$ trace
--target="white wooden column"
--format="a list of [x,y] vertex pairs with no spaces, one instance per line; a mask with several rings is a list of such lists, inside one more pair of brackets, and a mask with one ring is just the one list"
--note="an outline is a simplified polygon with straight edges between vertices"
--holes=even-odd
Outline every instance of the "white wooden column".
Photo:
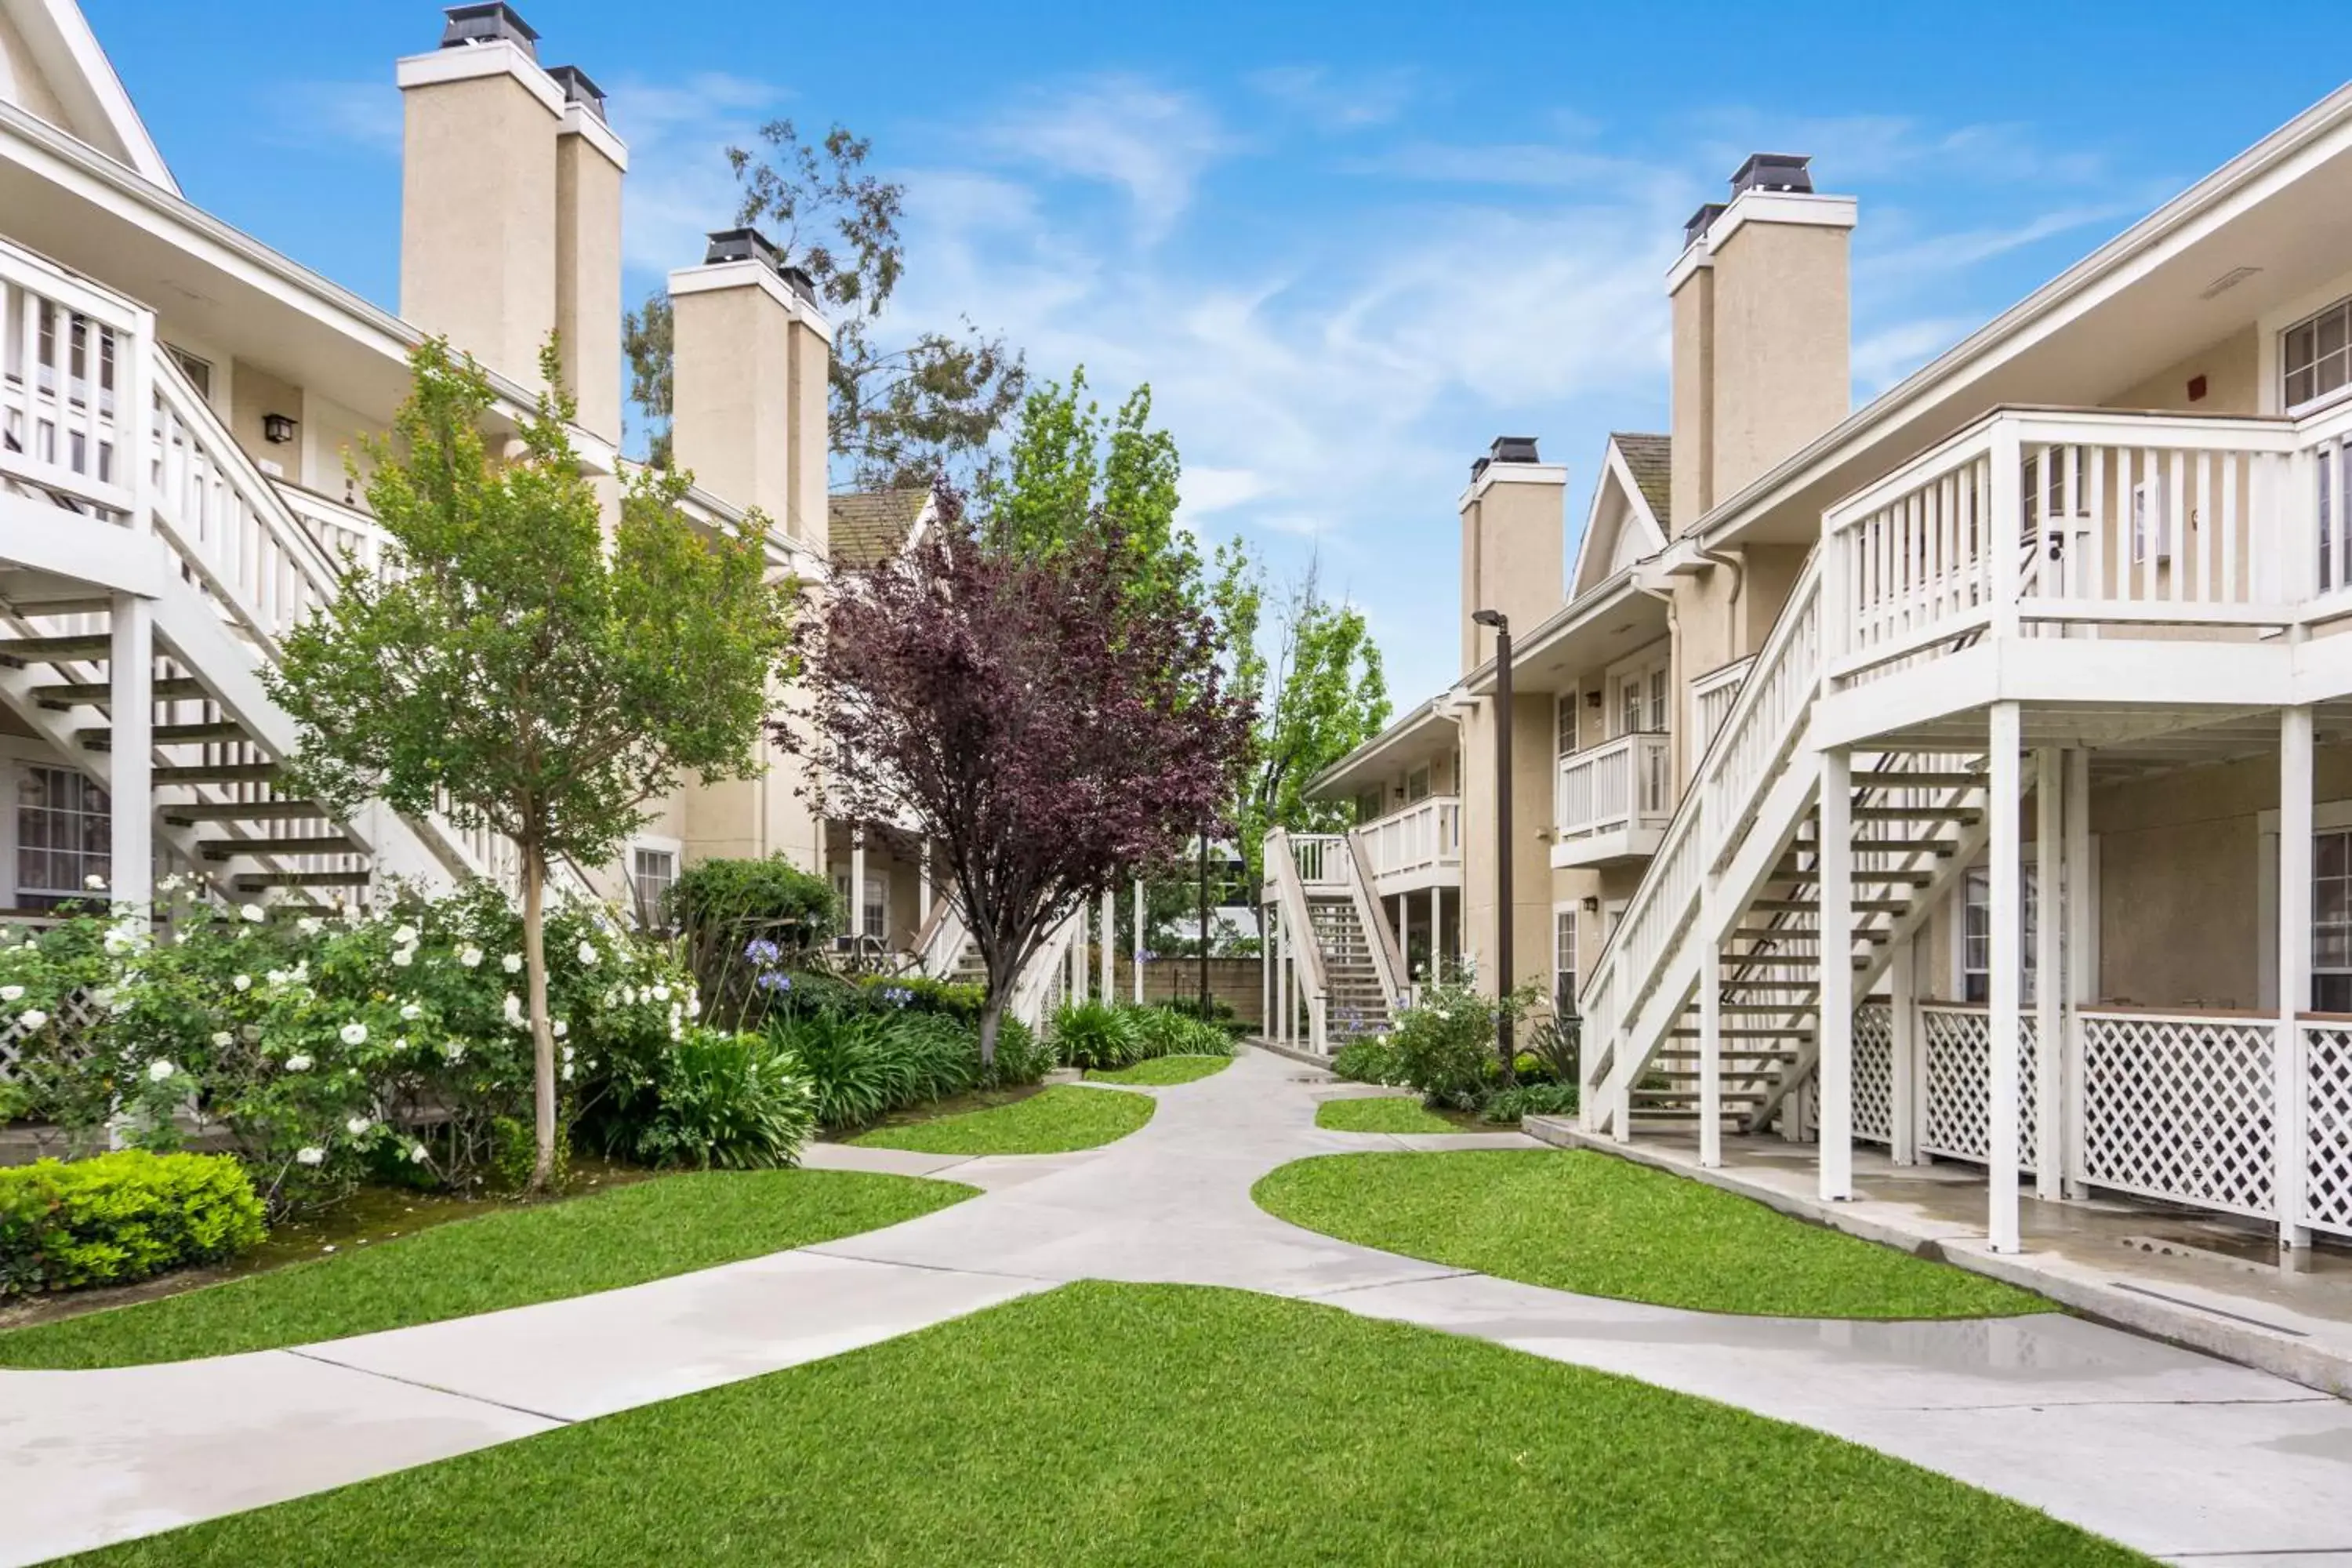
[[919,907],[915,924],[919,931],[927,924],[931,915],[934,894],[932,873],[932,846],[928,837],[917,840],[919,890]]
[[[2021,939],[2021,711],[2015,701],[1993,702],[1990,711],[1990,948],[1988,1220],[1989,1244],[1994,1252],[2011,1253],[2021,1250],[2018,1172],[2020,1121],[2020,1064]],[[2013,551],[1996,550],[1996,561],[2007,559]]]
[[1100,933],[1099,963],[1102,999],[1107,1005],[1115,1002],[1117,995],[1115,966],[1116,897],[1114,889],[1106,888],[1100,897]]
[[2049,1201],[2063,1195],[2063,1089],[2064,1064],[2062,1005],[2064,983],[2061,941],[2066,910],[2062,899],[2061,853],[2066,811],[2060,752],[2044,746],[2035,752],[2036,867],[2035,1023],[2036,1195]]
[[1443,952],[1442,942],[1443,885],[1433,884],[1431,890],[1432,934],[1430,960],[1427,977],[1431,984],[1439,984],[1443,978]]
[[2313,868],[2313,710],[2305,705],[2281,710],[2280,814],[2278,886],[2278,1005],[2273,1068],[2273,1120],[2276,1141],[2274,1183],[2281,1251],[2309,1247],[2311,1233],[2302,1223],[2305,1173],[2305,1100],[2299,1014],[2311,1005]]
[[1720,942],[1713,936],[1717,929],[1712,897],[1704,891],[1697,939],[1700,951],[1697,1091],[1699,1105],[1699,1163],[1704,1169],[1722,1166],[1722,1082],[1721,994],[1723,984]]
[[[153,651],[152,606],[146,599],[126,593],[113,595],[109,662],[110,738],[109,784],[110,805],[110,900],[146,910],[152,904],[153,889],[152,791],[152,677]],[[130,454],[134,468],[144,456]]]
[[1817,1165],[1819,1195],[1827,1202],[1853,1198],[1853,1027],[1854,1010],[1853,954],[1854,942],[1851,754],[1843,748],[1831,748],[1821,752],[1818,839],[1819,963]]
[[1071,1003],[1082,1004],[1088,1000],[1087,983],[1087,946],[1088,931],[1088,911],[1085,901],[1080,900],[1074,912],[1075,930],[1066,955],[1066,973]]
[[2098,1001],[2090,816],[2090,752],[2075,747],[2064,756],[2063,833],[2065,1008],[2063,1072],[2061,1092],[2062,1135],[2059,1145],[2063,1195],[2079,1198],[2088,1194],[2076,1173],[2083,1168],[2085,1057],[2082,1009]]
[[1892,1072],[1891,1121],[1891,1158],[1897,1166],[1912,1166],[1919,1163],[1920,1089],[1916,981],[1916,934],[1897,942],[1889,966],[1890,1006],[1890,1053]]
[[851,834],[851,861],[847,921],[852,939],[850,948],[853,954],[862,952],[866,931],[864,916],[866,908],[866,858],[865,833],[862,826],[853,826]]
[[[1131,935],[1131,983],[1132,999],[1135,1005],[1141,1005],[1145,999],[1144,970],[1145,933],[1147,920],[1147,905],[1145,885],[1140,878],[1134,880],[1132,890],[1133,925]],[[1264,940],[1260,944],[1262,983],[1265,963]],[[1266,929],[1261,907],[1259,922],[1262,940]],[[1265,1016],[1262,999],[1262,1025]]]

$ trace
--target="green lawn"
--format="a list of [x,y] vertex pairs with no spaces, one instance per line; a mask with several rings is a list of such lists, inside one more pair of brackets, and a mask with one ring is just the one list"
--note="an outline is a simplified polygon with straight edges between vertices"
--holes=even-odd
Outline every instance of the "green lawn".
[[1328,1306],[1197,1287],[1080,1283],[835,1358],[100,1552],[79,1563],[267,1567],[324,1563],[1017,1564],[1723,1564],[1744,1568],[1821,1563],[2118,1566],[2145,1560],[2041,1513],[1836,1439],[1648,1385],[1408,1325],[1359,1319]]
[[932,1153],[977,1155],[1061,1152],[1098,1147],[1128,1135],[1149,1122],[1156,1106],[1150,1096],[1058,1084],[1003,1105],[987,1109],[879,1127],[847,1141],[854,1144]]
[[1203,1055],[1172,1055],[1142,1061],[1123,1068],[1094,1072],[1087,1075],[1094,1081],[1129,1085],[1164,1087],[1186,1084],[1213,1075],[1232,1065],[1233,1058]]
[[404,1237],[174,1296],[0,1333],[0,1367],[71,1368],[132,1365],[308,1343],[618,1288],[897,1224],[975,1195],[975,1189],[958,1184],[869,1173],[797,1170],[671,1174],[602,1194],[446,1223]]
[[1301,1226],[1370,1247],[1518,1280],[1588,1294],[1727,1313],[1874,1319],[1960,1318],[2054,1310],[2050,1302],[1989,1279],[1796,1220],[1714,1187],[1591,1151],[1530,1150],[1348,1154],[1297,1161],[1269,1173],[1253,1191],[1260,1206]]
[[1461,1125],[1448,1121],[1425,1108],[1418,1099],[1401,1096],[1334,1098],[1322,1102],[1316,1114],[1316,1126],[1329,1131],[1382,1133],[1454,1133],[1465,1131]]

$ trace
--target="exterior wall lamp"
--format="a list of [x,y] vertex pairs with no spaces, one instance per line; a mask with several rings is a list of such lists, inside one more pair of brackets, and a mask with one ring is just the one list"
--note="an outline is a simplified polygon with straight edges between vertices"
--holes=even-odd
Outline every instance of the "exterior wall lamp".
[[264,437],[269,444],[281,445],[291,443],[295,437],[296,420],[281,414],[271,413],[264,415],[262,423]]

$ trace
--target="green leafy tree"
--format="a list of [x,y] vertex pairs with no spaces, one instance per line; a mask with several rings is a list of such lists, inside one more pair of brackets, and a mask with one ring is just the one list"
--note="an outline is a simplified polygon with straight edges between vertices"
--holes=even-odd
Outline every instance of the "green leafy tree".
[[[926,487],[944,469],[983,467],[990,442],[1023,397],[1026,374],[1019,353],[965,321],[960,332],[926,331],[896,346],[884,346],[876,327],[903,274],[906,250],[898,229],[905,189],[866,170],[871,143],[836,124],[816,143],[804,141],[791,120],[776,120],[761,128],[759,148],[729,147],[726,154],[741,190],[735,223],[761,226],[791,263],[807,272],[834,329],[828,426],[831,451],[849,464],[861,489]],[[649,460],[661,468],[670,463],[674,342],[671,302],[658,290],[625,319],[624,344],[632,372],[632,395],[650,421]]]
[[[529,1017],[535,1052],[536,1187],[551,1178],[556,1134],[556,1057],[548,1009],[544,909],[549,867],[560,859],[604,862],[646,817],[644,806],[691,773],[709,780],[754,774],[769,682],[786,659],[795,585],[768,582],[757,517],[738,535],[704,533],[678,510],[685,480],[659,472],[632,479],[608,540],[598,499],[568,444],[569,395],[552,391],[522,423],[520,454],[496,461],[481,433],[493,396],[479,367],[435,340],[412,354],[413,388],[388,438],[370,442],[369,504],[389,540],[383,575],[348,563],[334,599],[288,637],[272,694],[301,725],[301,743],[289,769],[299,786],[347,811],[373,796],[413,816],[442,809],[460,829],[489,828],[512,841],[520,854]],[[541,358],[550,385],[561,388],[551,341]]]
[[1264,837],[1274,827],[1309,832],[1339,830],[1351,822],[1348,803],[1309,801],[1304,792],[1316,776],[1381,731],[1391,712],[1381,658],[1360,607],[1323,597],[1313,566],[1286,600],[1276,653],[1270,663],[1258,658],[1253,666],[1262,695],[1236,812],[1248,865],[1258,868]]

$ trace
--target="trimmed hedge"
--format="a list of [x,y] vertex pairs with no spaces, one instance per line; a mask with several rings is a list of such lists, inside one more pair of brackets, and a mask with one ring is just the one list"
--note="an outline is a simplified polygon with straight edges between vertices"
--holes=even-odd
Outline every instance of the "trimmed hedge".
[[51,1159],[0,1170],[0,1295],[128,1283],[173,1268],[226,1259],[259,1243],[266,1237],[262,1205],[237,1160],[225,1155],[155,1153],[131,1149],[68,1163]]

